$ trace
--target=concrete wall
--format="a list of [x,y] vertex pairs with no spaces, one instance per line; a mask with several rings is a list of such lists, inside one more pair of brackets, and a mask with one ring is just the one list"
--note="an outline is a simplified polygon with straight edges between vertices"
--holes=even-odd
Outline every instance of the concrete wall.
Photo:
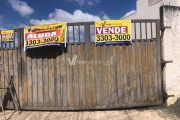
[[170,63],[166,64],[163,75],[166,86],[166,90],[169,95],[175,95],[175,97],[173,98],[168,99],[168,102],[166,103],[170,104],[174,102],[177,98],[178,97],[180,97],[180,7],[168,6],[164,6],[160,8],[161,20],[161,24],[165,26],[171,26],[171,29],[165,29],[164,33],[163,31],[162,33],[163,37],[162,42],[162,50],[163,60],[167,61],[169,60],[173,60],[173,63]]
[[[178,5],[180,6],[180,0],[166,0],[162,0],[150,6],[148,4],[148,0],[137,0],[137,12],[134,14],[123,19],[159,19],[159,7],[163,5],[169,5],[169,4],[173,6],[177,6]],[[178,1],[178,3],[176,2]]]
[[180,0],[177,0],[177,6],[180,6]]

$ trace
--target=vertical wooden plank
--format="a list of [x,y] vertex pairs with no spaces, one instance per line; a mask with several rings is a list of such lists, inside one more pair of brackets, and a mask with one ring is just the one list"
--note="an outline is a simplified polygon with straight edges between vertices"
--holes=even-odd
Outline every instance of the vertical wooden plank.
[[55,107],[55,99],[54,88],[55,90],[54,85],[54,67],[53,58],[54,50],[53,52],[53,47],[49,47],[48,52],[48,68],[49,72],[48,70],[49,80],[49,94],[50,102],[49,100],[50,104],[50,107]]
[[153,58],[154,64],[154,73],[153,71],[154,75],[154,88],[153,92],[154,90],[153,94],[154,92],[153,102],[157,102],[158,98],[157,100],[158,96],[158,74],[157,76],[158,72],[158,68],[157,70],[158,63],[157,60],[157,56],[158,52],[157,54],[158,48],[157,40],[155,41],[154,42],[154,60]]
[[61,61],[62,65],[61,69],[60,73],[61,71],[61,76],[62,84],[61,82],[62,87],[61,91],[62,89],[62,106],[63,108],[67,108],[67,102],[68,104],[67,99],[68,101],[67,96],[67,84],[66,69],[66,57],[67,53],[66,52],[66,48],[62,48],[62,57]]
[[[3,88],[4,87],[3,84],[3,79],[2,81],[3,74],[1,70],[0,75],[0,87]],[[0,63],[2,66],[3,62],[3,51],[1,47],[0,54]],[[3,95],[3,90],[1,88],[0,93],[2,97]],[[1,44],[2,44],[2,43],[1,42]],[[2,99],[1,98],[1,100],[2,100]]]
[[[68,62],[66,62],[66,67],[67,67],[66,71],[67,75],[66,73],[67,77],[67,98],[68,102],[67,100],[68,109],[69,108],[73,106],[73,101],[72,100],[74,99],[71,99],[72,95],[72,81],[71,83],[72,78],[72,74],[70,73],[72,73],[71,69],[72,71],[71,66],[72,68],[70,61],[71,63],[72,58],[71,57],[71,45],[70,44],[67,44],[67,51],[66,60],[68,60]],[[69,35],[70,37],[69,32],[69,25],[67,28],[67,39],[68,43],[70,42],[69,39]],[[60,67],[62,67],[61,62],[60,63]],[[62,95],[62,91],[61,93],[61,97],[63,97]],[[61,76],[60,78],[62,78]],[[62,98],[61,99],[62,102]],[[61,61],[61,58],[60,59]],[[60,70],[61,72],[61,69]]]
[[[108,64],[108,71],[109,77],[108,75],[109,87],[109,103],[108,107],[111,107],[113,104],[113,86],[114,88],[113,83],[113,74],[112,65],[110,64]],[[108,47],[108,55],[105,57],[107,57],[107,61],[110,61],[110,59],[113,54],[113,47],[114,46],[110,45]]]
[[[9,53],[8,49],[5,49],[4,52],[4,78],[5,76],[4,81],[4,87],[7,88],[7,87],[9,83],[10,79],[9,74],[10,76],[9,69],[9,62],[8,51]],[[9,101],[10,103],[9,98],[9,92],[7,92],[7,89],[5,89],[4,98],[3,103],[4,107],[8,107],[9,105]]]
[[[109,78],[110,82],[110,88],[109,91],[110,89],[109,93],[110,99],[109,107],[113,106],[114,99],[113,96],[114,95],[113,90],[114,86],[113,81],[113,65],[110,64],[109,67],[110,65],[110,71],[109,72],[110,76],[110,80]],[[113,56],[113,45],[110,45],[109,48],[109,55],[106,57],[108,57],[108,61],[110,61],[111,56]],[[114,64],[114,63],[113,62],[113,64]]]
[[141,46],[141,50],[139,52],[141,57],[140,58],[140,65],[141,65],[140,69],[141,83],[140,89],[141,93],[141,102],[144,102],[146,95],[146,87],[148,86],[145,86],[146,80],[146,42],[145,44],[144,40],[142,40],[140,46]]
[[155,89],[155,101],[156,103],[159,102],[160,96],[159,92],[160,94],[160,89],[161,87],[159,85],[160,82],[158,81],[162,81],[160,79],[160,74],[162,73],[159,72],[160,68],[159,70],[159,65],[161,65],[159,58],[160,60],[160,46],[161,48],[160,44],[160,40],[159,35],[161,35],[157,33],[159,33],[158,29],[159,30],[158,28],[160,27],[156,24],[156,32],[155,30],[156,34],[156,39],[157,37],[156,46],[156,57],[155,58],[156,64],[155,68],[156,72],[156,76]]
[[146,43],[146,50],[147,48],[146,57],[146,82],[145,83],[146,89],[145,93],[146,91],[146,97],[145,101],[150,102],[150,95],[151,97],[150,93],[151,81],[151,75],[150,77],[151,73],[150,69],[151,67],[151,50],[152,52],[151,47],[151,42],[148,40]]
[[[109,94],[108,90],[109,92],[108,79],[108,65],[109,65],[111,64],[106,64],[102,66],[100,63],[98,67],[99,75],[99,80],[101,80],[99,84],[101,84],[101,88],[99,88],[100,93],[98,94],[100,94],[100,98],[101,106],[106,107],[109,103]],[[98,60],[108,61],[107,52],[108,49],[106,45],[102,45],[104,46],[99,46],[97,50],[98,50],[98,55],[97,53],[98,57]]]
[[43,108],[43,103],[44,105],[43,100],[44,91],[43,93],[44,90],[44,88],[43,81],[44,83],[43,76],[42,75],[44,71],[42,71],[42,59],[43,55],[42,57],[44,51],[42,51],[42,48],[38,48],[37,51],[37,76],[38,90],[37,95],[38,93],[38,106],[39,108]]
[[79,79],[78,72],[79,74],[78,65],[79,63],[76,62],[79,60],[78,51],[78,45],[76,44],[72,46],[72,53],[73,57],[77,57],[76,58],[75,62],[74,60],[75,64],[73,66],[73,93],[74,91],[73,97],[74,103],[74,107],[79,107],[79,82],[78,77]]
[[57,97],[59,93],[58,91],[57,93],[58,88],[57,83],[57,65],[58,67],[57,63],[57,59],[59,48],[58,50],[59,47],[58,46],[54,46],[53,49],[54,49],[53,58],[54,74],[54,91],[55,101],[54,99],[55,104],[54,108],[57,108],[58,106],[58,99],[57,98],[59,97]]
[[124,80],[123,82],[124,78],[123,73],[124,75],[123,71],[124,73],[123,68],[123,63],[124,65],[123,60],[123,54],[124,50],[123,52],[123,47],[121,44],[119,50],[120,54],[119,52],[120,56],[119,54],[119,69],[120,73],[119,71],[120,76],[120,80],[118,84],[119,88],[118,90],[119,104],[121,107],[123,104],[124,92],[123,88],[124,90],[123,86],[124,88]]
[[126,85],[125,83],[126,89],[125,102],[126,105],[129,105],[130,99],[130,95],[131,97],[130,92],[131,94],[130,89],[131,89],[130,84],[130,80],[131,82],[130,77],[130,60],[129,55],[130,51],[129,53],[130,48],[129,50],[130,46],[131,45],[127,46],[126,44],[126,52],[125,50],[126,56],[125,55],[126,59]]
[[[72,55],[72,46],[73,45],[69,44],[68,43],[67,50],[68,48],[66,57],[67,63],[66,62],[67,70],[66,68],[67,77],[67,91],[68,103],[68,107],[73,107],[73,91],[74,93],[72,83],[73,76],[72,78],[72,72],[73,62],[76,58],[75,59]],[[60,65],[61,69],[60,70],[64,68],[62,68],[63,66],[62,62],[63,58],[63,57],[61,54],[60,59]],[[61,78],[61,90],[62,88],[62,76]],[[61,98],[62,100],[64,99],[62,98]],[[62,54],[64,54],[63,52]],[[62,95],[61,97],[63,97]]]
[[[10,81],[12,75],[12,79],[14,82],[14,80],[13,76],[14,78],[13,74],[14,70],[13,72],[13,53],[11,48],[8,53],[10,54],[8,54],[9,62],[9,79]],[[11,102],[10,101],[10,106],[8,107],[13,108],[13,103],[11,95],[9,93],[9,97]],[[27,100],[26,98],[25,102]],[[13,92],[14,94],[14,89]]]
[[137,87],[136,74],[136,54],[135,49],[136,51],[135,46],[136,45],[135,42],[132,42],[132,50],[131,48],[132,55],[131,60],[132,58],[132,75],[131,90],[131,96],[132,104],[136,104],[137,91]]
[[[145,41],[143,46],[142,47],[142,64],[145,66],[142,67],[143,73],[143,95],[144,103],[147,103],[148,101],[148,96],[149,88],[148,90],[149,81],[149,77],[148,79],[149,74],[149,70],[148,65],[150,62],[148,58],[149,55],[148,48],[149,41]],[[145,28],[146,38],[147,40],[147,23],[145,23]]]
[[[86,86],[86,104],[89,108],[90,106],[90,97],[89,94],[90,96],[89,83],[89,78],[90,80],[89,75],[89,65],[87,64],[85,64],[85,74],[86,84],[85,82]],[[86,58],[85,61],[89,60],[89,56],[88,58],[89,54],[89,50],[87,46],[86,47],[86,55],[85,53]]]
[[[108,73],[107,68],[108,64],[103,65],[103,67],[100,63],[98,66],[98,69],[99,73],[98,71],[99,76],[98,83],[100,87],[98,87],[99,89],[100,98],[99,100],[101,104],[99,105],[104,105],[102,106],[108,105],[109,101],[108,90],[108,80],[107,76],[108,78]],[[96,55],[98,55],[98,59],[99,61],[101,60],[108,61],[107,58],[107,46],[105,45],[101,46],[99,46],[97,50],[98,50],[98,54]]]
[[101,79],[102,81],[101,76],[101,71],[104,71],[103,67],[104,67],[103,65],[101,70],[101,64],[99,62],[101,59],[101,55],[103,55],[103,52],[100,56],[100,52],[102,51],[99,50],[101,46],[96,46],[94,50],[95,57],[95,61],[96,61],[99,63],[95,65],[95,69],[96,77],[95,75],[96,79],[95,77],[96,81],[96,84],[95,82],[96,86],[96,103],[98,106],[102,105],[103,101],[101,101],[102,99],[101,98],[101,94],[103,94],[101,90],[102,88],[102,86]]
[[120,102],[121,95],[119,94],[121,93],[120,80],[121,80],[120,75],[121,74],[120,71],[120,61],[121,63],[120,58],[120,47],[122,46],[118,45],[116,47],[116,65],[117,63],[116,70],[116,76],[117,82],[116,83],[117,89],[116,93],[117,91],[117,106],[120,106],[121,103]]
[[[151,47],[152,52],[151,59],[152,64],[151,65],[151,83],[152,81],[151,90],[151,97],[150,95],[151,99],[151,102],[153,102],[155,98],[155,87],[154,89],[155,85],[155,73],[156,75],[155,70],[155,65],[156,67],[154,59],[155,57],[155,44],[153,44],[157,41],[153,40],[152,40],[151,44],[152,48]],[[151,35],[151,38],[153,38],[153,33],[152,22],[150,22],[150,29],[151,33],[150,31]]]
[[[146,58],[147,62],[146,60],[147,64],[147,79],[146,84],[147,88],[148,88],[146,92],[148,93],[146,93],[147,95],[147,101],[150,102],[151,100],[150,101],[151,97],[150,99],[151,93],[150,95],[151,81],[151,69],[150,71],[151,67],[151,61],[152,63],[151,58],[151,50],[152,52],[151,47],[151,41],[148,40],[147,43],[147,54],[146,52],[147,55],[146,56],[147,60]],[[147,38],[147,33],[148,35],[147,31],[148,27],[147,29],[147,21],[145,24],[146,40]]]
[[147,99],[147,93],[146,95],[147,91],[147,87],[146,89],[147,85],[146,87],[147,77],[147,45],[146,47],[147,43],[146,45],[147,42],[142,41],[141,43],[142,47],[141,52],[141,63],[142,75],[141,79],[142,77],[141,81],[141,85],[142,91],[141,89],[142,97],[142,102],[145,102]]
[[[79,90],[79,103],[80,101],[79,105],[81,109],[84,105],[83,100],[85,94],[84,93],[84,88],[83,90],[84,86],[83,82],[84,76],[84,69],[82,69],[83,64],[81,63],[79,63],[78,68],[79,72],[78,70],[79,78],[79,86],[78,84]],[[83,54],[83,44],[79,44],[81,45],[78,45],[78,60],[80,61],[84,60],[81,58],[83,58],[82,54],[83,56],[82,52]]]
[[140,90],[140,94],[139,99],[138,99],[140,103],[143,102],[143,74],[144,70],[143,72],[144,67],[143,69],[144,65],[143,63],[144,57],[143,59],[143,54],[144,50],[143,52],[144,48],[144,41],[140,41],[138,44],[138,46],[139,50],[138,48],[139,53],[139,57],[138,55],[139,59],[139,83],[140,87],[139,85]]
[[[4,73],[5,72],[1,71],[1,82],[0,83],[2,88],[6,87],[5,84],[6,86],[5,82],[5,78]],[[2,49],[1,52],[1,64],[3,68],[4,71],[4,63],[5,65],[4,61],[5,57],[4,59],[5,55],[4,57],[4,51],[6,51]],[[3,99],[5,99],[5,100],[7,99],[3,97],[5,97],[6,90],[4,89],[2,89],[1,92],[1,99],[3,103]]]
[[94,84],[95,84],[96,98],[96,105],[98,106],[101,104],[99,103],[103,101],[100,101],[100,91],[99,90],[101,89],[101,85],[103,85],[98,82],[100,82],[99,75],[100,74],[98,68],[99,67],[98,60],[98,52],[101,52],[97,50],[98,46],[95,46],[94,49],[94,61],[97,62],[94,67],[95,67],[94,70],[94,71],[96,75],[95,76],[95,80],[96,80]]
[[146,66],[143,66],[147,63],[144,62],[144,53],[143,55],[144,51],[144,48],[145,50],[144,45],[144,41],[142,39],[143,32],[142,31],[142,24],[140,21],[140,40],[142,40],[140,44],[139,42],[139,63],[140,67],[139,65],[140,71],[140,101],[139,99],[140,103],[144,102],[144,100],[143,95],[144,97],[143,91],[144,93],[143,89],[144,91],[143,87],[144,89],[143,84],[144,86],[143,81],[144,79],[145,81],[145,70],[144,72],[145,68],[144,67]]
[[37,49],[32,49],[32,75],[33,89],[33,107],[36,108],[38,107],[38,95],[37,97],[38,93],[37,95],[38,91],[38,89],[37,86],[38,86],[37,83],[38,85],[37,78],[37,60],[36,62],[37,58],[36,60],[37,54]]
[[56,105],[59,109],[61,106],[61,76],[60,69],[61,65],[60,61],[61,51],[62,53],[61,48],[57,48],[57,50],[56,54],[57,52],[56,63],[57,71],[56,69],[57,74],[57,78],[56,89],[57,93],[56,91],[57,95],[56,93],[57,101]]
[[104,45],[102,46],[96,46],[96,51],[97,53],[95,54],[95,58],[98,63],[96,66],[96,88],[97,94],[96,92],[97,97],[96,95],[97,99],[96,97],[97,105],[100,106],[107,106],[105,105],[109,103],[108,102],[106,103],[108,97],[108,93],[106,92],[107,88],[106,90],[106,84],[108,83],[104,82],[107,80],[106,75],[106,65],[102,65],[101,62],[101,61],[105,60],[106,62],[106,51],[105,47],[107,46]]
[[[3,88],[4,88],[4,75],[2,71],[0,73],[1,77],[0,75],[0,87]],[[4,57],[3,53],[4,53],[2,48],[1,48],[0,52],[1,60],[0,58],[1,67],[4,67],[3,64],[3,62],[4,60],[3,61]],[[1,96],[1,100],[3,101],[2,97],[4,97],[4,90],[2,88],[0,92]],[[1,43],[2,45],[2,42]],[[1,45],[1,47],[2,47],[2,46]],[[3,68],[1,68],[1,69],[2,69]]]
[[22,57],[22,54],[21,53],[24,49],[24,41],[23,37],[24,39],[23,35],[23,31],[21,30],[19,30],[18,35],[18,42],[19,46],[18,47],[18,71],[19,83],[18,81],[19,85],[18,84],[19,88],[19,99],[20,105],[21,107],[23,102],[22,101],[22,92],[23,94],[22,85],[22,59],[21,61]]
[[151,46],[152,53],[151,58],[152,63],[151,66],[151,83],[152,81],[151,90],[151,97],[150,95],[151,99],[151,102],[154,102],[155,94],[155,88],[154,90],[155,82],[155,76],[154,72],[155,68],[154,69],[155,65],[154,67],[155,63],[154,62],[155,53],[154,55],[155,51],[155,43],[154,45],[155,41],[156,40],[152,40],[151,44],[152,48]]
[[49,96],[49,78],[48,71],[49,73],[48,66],[49,68],[48,63],[48,49],[49,48],[45,47],[43,49],[43,67],[42,65],[43,71],[43,78],[44,92],[43,98],[44,102],[44,108],[48,108],[50,104],[50,100],[48,99],[50,99]]
[[136,80],[135,78],[136,82],[136,92],[135,90],[136,94],[135,99],[135,103],[133,104],[138,104],[140,95],[140,87],[139,80],[140,82],[139,69],[139,59],[138,55],[139,57],[138,46],[138,41],[136,40],[137,38],[137,34],[136,29],[137,31],[136,25],[137,25],[135,21],[134,23],[134,30],[135,44],[134,43],[135,48],[133,49],[135,49],[135,53],[136,55],[134,61],[135,59],[135,68],[136,74],[135,72]]
[[148,99],[151,103],[152,101],[152,95],[153,81],[153,73],[152,75],[153,71],[153,43],[152,45],[153,41],[150,41],[149,43],[148,50],[150,53],[148,55],[148,59],[150,62],[148,67],[149,69],[149,75],[148,73],[149,77],[148,75],[149,80],[148,78],[149,82],[148,80],[149,84],[149,90],[148,95],[149,93],[148,98]]
[[[108,85],[107,94],[108,92],[108,100],[109,100],[107,104],[106,103],[106,107],[109,107],[111,104],[112,99],[111,96],[112,98],[111,92],[112,88],[111,87],[111,66],[112,65],[108,64],[107,72],[108,76],[107,77],[107,81],[106,85]],[[111,47],[109,46],[107,46],[107,54],[106,58],[108,62],[110,59],[109,55],[110,57],[111,55]]]
[[140,54],[141,55],[139,51],[139,49],[141,49],[141,47],[140,47],[138,42],[136,39],[135,44],[135,48],[136,54],[135,52],[136,56],[136,74],[137,88],[137,94],[136,98],[137,104],[140,102],[141,96],[141,81],[140,72],[141,68],[140,70],[140,64],[142,63],[139,62],[140,58]]
[[[77,65],[76,66],[78,57],[76,54],[76,45],[72,45],[72,56],[73,58],[76,57],[76,60],[74,60],[74,65],[72,67],[72,78],[73,92],[73,107],[77,107],[76,104],[77,100],[76,102],[76,77],[77,77],[75,73],[77,72],[76,69],[75,65],[76,67]],[[74,36],[75,38],[74,34],[74,25],[73,27],[73,38]],[[74,43],[75,41],[75,39],[74,37],[73,41]]]
[[32,107],[33,105],[33,99],[32,101],[33,95],[33,85],[32,81],[33,83],[32,78],[32,65],[31,61],[32,63],[31,59],[32,55],[32,51],[31,50],[27,50],[26,52],[27,56],[27,77],[28,85],[27,90],[28,88],[28,95],[27,93],[28,97],[28,107]]
[[[82,80],[83,89],[82,87],[83,93],[83,106],[85,107],[87,105],[86,100],[86,85],[85,72],[85,68],[86,70],[84,63],[82,66],[82,78],[83,82]],[[82,51],[81,56],[82,54],[82,60],[85,60],[85,54],[86,54],[84,50],[85,50],[85,44],[83,44],[81,48],[83,49],[81,49]]]
[[93,109],[96,105],[96,92],[95,94],[96,90],[95,92],[96,88],[95,90],[95,84],[96,82],[94,70],[95,63],[94,59],[95,61],[94,57],[95,59],[94,54],[94,47],[95,47],[93,43],[90,43],[90,59],[88,61],[89,66],[90,70],[89,68],[90,80],[90,98],[91,102],[90,100],[91,104],[91,106]]
[[[18,57],[18,51],[17,53],[18,49],[17,48],[13,50],[13,62],[14,68],[13,66],[14,71],[13,69],[14,72],[13,76],[14,74],[13,78],[14,76],[14,88],[15,86],[14,90],[15,88],[15,92],[17,96],[18,102],[19,100],[19,92],[18,81],[19,83],[18,74],[18,61],[17,63]],[[28,95],[28,84],[26,90],[27,88],[27,97]],[[28,97],[27,99],[27,107],[28,105]]]
[[[90,28],[89,24],[86,23],[85,26],[85,52],[86,50],[85,55],[85,61],[88,61],[89,60],[90,46]],[[85,64],[85,74],[86,84],[85,82],[86,86],[86,105],[89,109],[91,104],[90,103],[90,95],[89,97],[90,93],[89,82],[90,81],[89,72],[89,65],[87,64]]]
[[123,105],[127,106],[128,102],[128,85],[127,76],[128,72],[127,74],[128,66],[128,47],[125,45],[122,46],[123,54],[123,95],[124,93],[123,98]]
[[21,40],[23,41],[21,41],[23,44],[21,44],[21,52],[22,50],[21,55],[22,59],[21,60],[22,69],[21,73],[22,79],[22,90],[23,94],[22,92],[22,98],[23,106],[21,107],[26,107],[28,103],[28,98],[27,94],[28,96],[27,91],[28,93],[27,84],[27,72],[26,74],[27,70],[27,66],[26,57],[26,52],[24,51],[24,37],[23,32],[25,31],[21,30]]
[[133,104],[134,96],[134,92],[133,94],[134,88],[133,86],[135,81],[133,78],[134,74],[133,73],[133,59],[132,58],[133,54],[131,53],[133,53],[132,48],[132,44],[128,46],[128,53],[129,63],[128,78],[128,96],[129,94],[128,98],[129,96],[129,102],[128,103],[131,107],[134,103]]
[[[2,72],[2,83],[3,87],[7,87],[5,86],[7,85],[5,81],[6,81],[6,78],[4,74],[5,72],[5,66],[6,62],[4,61],[6,61],[6,57],[4,53],[5,53],[5,49],[1,52],[3,52],[2,55],[3,55],[2,60],[2,64],[4,72]],[[6,93],[6,89],[4,89],[3,92],[2,96],[4,97],[4,100],[6,100],[6,95],[5,97]],[[3,104],[4,106],[4,103]]]
[[[153,51],[154,49],[153,54],[153,64],[154,62],[153,67],[153,86],[152,90],[153,88],[153,93],[152,100],[153,102],[157,102],[158,97],[157,90],[158,90],[157,85],[158,82],[156,81],[158,81],[157,76],[158,72],[157,71],[157,51],[158,47],[157,44],[157,40],[153,40],[153,49],[154,47]],[[153,36],[154,30],[152,26],[152,22],[153,23],[152,21],[150,25],[151,25],[151,38],[153,38],[154,34]]]
[[162,91],[163,93],[162,86],[162,76],[161,61],[161,57],[162,59],[161,52],[161,46],[160,31],[160,21],[159,19],[156,23],[156,34],[158,42],[157,45],[158,43],[158,89],[159,87],[158,91],[159,97],[159,101],[158,101],[161,105],[163,101],[163,98],[162,93],[163,95]]
[[112,94],[111,92],[112,96],[112,107],[115,107],[117,104],[117,95],[116,97],[117,90],[117,86],[116,88],[117,82],[116,84],[117,80],[116,75],[117,67],[116,69],[117,65],[116,58],[116,53],[117,49],[116,51],[116,45],[111,45],[111,51],[112,49],[111,53],[112,52],[109,60],[109,64],[111,65],[111,74],[112,82],[111,80],[112,84]]
[[[2,64],[2,48],[0,48],[0,64]],[[0,75],[0,88],[2,88],[3,87],[1,82],[2,72],[1,70]],[[2,95],[3,90],[0,90],[0,95]]]

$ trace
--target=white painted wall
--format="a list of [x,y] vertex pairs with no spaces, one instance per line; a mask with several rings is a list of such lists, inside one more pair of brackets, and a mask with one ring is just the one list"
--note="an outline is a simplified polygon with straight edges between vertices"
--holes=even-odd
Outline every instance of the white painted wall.
[[177,6],[180,6],[180,0],[177,0]]
[[180,6],[180,0],[162,0],[150,6],[148,6],[148,0],[137,0],[137,9],[136,13],[125,18],[123,19],[159,19],[159,10],[160,6],[164,5],[168,5],[170,4],[172,6],[178,6],[176,5]]
[[180,46],[180,15],[180,7],[166,6],[164,6],[163,9],[163,20],[165,21],[162,21],[165,27],[166,26],[171,26],[171,29],[167,29],[164,31],[164,35],[162,41],[163,48],[162,51],[163,55],[163,59],[166,61],[171,60],[174,62],[166,64],[166,66],[164,70],[164,80],[166,84],[166,90],[169,95],[175,95],[175,97],[173,98],[168,99],[169,102],[167,103],[172,104],[170,103],[176,101],[179,96],[180,98]]

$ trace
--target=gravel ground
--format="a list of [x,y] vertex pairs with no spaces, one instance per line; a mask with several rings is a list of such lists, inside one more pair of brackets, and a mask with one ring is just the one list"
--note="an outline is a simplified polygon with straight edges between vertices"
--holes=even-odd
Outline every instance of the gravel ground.
[[[83,111],[77,112],[55,112],[35,111],[24,111],[19,115],[17,112],[13,114],[13,111],[8,110],[4,113],[6,113],[6,118],[9,118],[9,120],[180,120],[180,98],[176,103],[168,107],[166,106],[160,106],[144,108],[133,109],[121,110],[101,111],[87,111],[81,112]],[[2,111],[0,114],[0,120],[1,120],[5,119],[3,117]]]

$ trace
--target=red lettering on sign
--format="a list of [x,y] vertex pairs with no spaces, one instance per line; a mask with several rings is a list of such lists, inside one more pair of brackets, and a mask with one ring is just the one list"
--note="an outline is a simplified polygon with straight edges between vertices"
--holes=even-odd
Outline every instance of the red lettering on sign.
[[38,39],[42,38],[46,38],[54,36],[58,36],[62,33],[61,32],[60,30],[56,30],[56,31],[45,32],[37,33],[27,33],[25,34],[25,38],[26,40],[31,39],[37,39],[38,37]]
[[128,29],[127,26],[116,26],[112,27],[97,27],[96,30],[96,34],[124,34],[128,33]]
[[11,37],[13,37],[13,34],[2,34],[2,38]]

